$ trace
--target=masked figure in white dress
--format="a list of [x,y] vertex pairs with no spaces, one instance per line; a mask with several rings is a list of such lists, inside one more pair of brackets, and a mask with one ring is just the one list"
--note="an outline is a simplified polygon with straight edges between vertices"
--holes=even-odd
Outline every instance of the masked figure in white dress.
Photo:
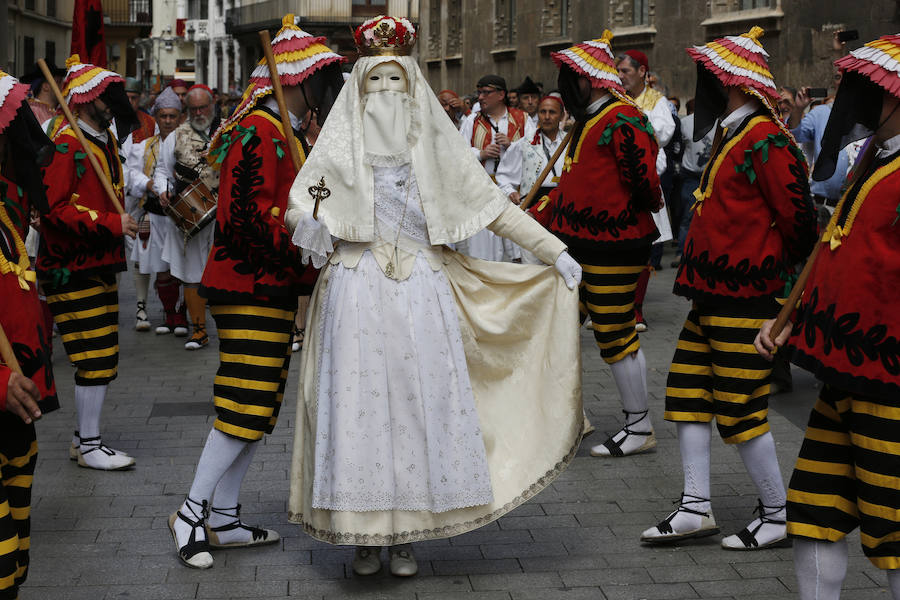
[[[354,572],[365,575],[379,571],[381,546],[390,546],[391,573],[411,576],[417,569],[409,542],[457,535],[487,524],[536,494],[564,469],[576,451],[582,424],[576,293],[581,271],[562,243],[508,201],[469,152],[409,54],[416,33],[406,19],[378,17],[363,24],[355,34],[361,54],[291,191],[286,220],[305,258],[324,268],[311,300],[301,372],[289,515],[315,537],[330,543],[356,545]],[[481,261],[460,255],[445,247],[486,227],[528,249],[551,267]],[[314,218],[315,196],[324,197]]]

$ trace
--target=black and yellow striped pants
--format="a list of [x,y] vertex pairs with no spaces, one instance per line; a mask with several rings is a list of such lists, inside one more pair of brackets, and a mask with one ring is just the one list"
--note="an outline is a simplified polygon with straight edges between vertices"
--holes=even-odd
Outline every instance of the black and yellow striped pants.
[[678,340],[667,381],[665,420],[679,422],[709,422],[715,419],[721,438],[727,443],[741,443],[768,432],[770,428],[767,418],[770,385],[771,363],[759,355],[753,346],[753,342],[764,320],[774,317],[779,309],[777,303],[773,300],[751,305],[709,305],[695,304],[689,313]]
[[291,337],[296,309],[296,302],[292,308],[257,305],[212,305],[210,309],[218,330],[220,363],[214,382],[214,398],[217,416],[214,427],[226,434],[248,442],[257,441],[274,428],[282,402],[291,356]]
[[62,342],[70,360],[76,367],[75,383],[82,386],[105,385],[117,377],[119,347],[118,342],[118,293],[115,275],[100,277],[74,278],[64,285],[56,288],[50,288],[45,284],[47,302],[59,330]]
[[15,600],[18,595],[18,588],[25,581],[29,564],[31,491],[38,450],[34,424],[27,425],[17,416],[11,413],[0,411],[0,600]]
[[605,363],[616,363],[640,348],[640,342],[635,327],[634,301],[637,282],[649,259],[650,245],[635,249],[601,252],[586,252],[578,249],[570,250],[573,257],[580,263],[583,270],[579,306],[583,317],[590,316],[595,339]]
[[875,566],[882,569],[900,569],[900,397],[889,401],[856,395],[825,385],[810,415],[806,433],[790,483],[787,498],[787,530],[791,536],[836,542],[859,526],[863,552]]

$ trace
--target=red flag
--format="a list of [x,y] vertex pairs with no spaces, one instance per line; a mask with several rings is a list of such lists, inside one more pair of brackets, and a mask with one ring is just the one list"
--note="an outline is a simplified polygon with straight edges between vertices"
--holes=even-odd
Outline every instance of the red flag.
[[103,68],[107,67],[107,57],[104,32],[103,14],[101,0],[75,0],[73,14],[71,46],[71,54],[79,54],[82,63],[89,63]]

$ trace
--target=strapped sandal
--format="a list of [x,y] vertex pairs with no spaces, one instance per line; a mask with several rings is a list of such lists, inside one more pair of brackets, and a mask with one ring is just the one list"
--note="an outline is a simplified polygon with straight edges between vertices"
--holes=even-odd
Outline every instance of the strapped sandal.
[[[203,499],[202,504],[188,497],[186,503],[193,519],[187,516],[179,509],[168,518],[168,525],[176,545],[178,555],[184,564],[192,568],[204,569],[212,566],[213,558],[209,552],[210,548],[208,540],[197,540],[197,528],[203,529],[209,513],[209,506],[207,501]],[[178,547],[178,541],[175,530],[175,522],[180,519],[192,528],[187,544]],[[201,506],[201,511],[199,516],[190,504]]]
[[[634,412],[625,410],[621,411],[626,415],[625,424],[617,433],[611,436],[602,444],[591,449],[591,456],[605,456],[618,457],[645,452],[655,448],[657,444],[654,431],[644,432],[635,431],[629,428],[641,421],[648,414],[649,410]],[[632,450],[624,452],[620,444],[632,436],[642,436],[646,438],[643,444]],[[621,432],[625,432],[626,435],[622,438],[621,442],[617,442],[614,438]],[[629,422],[630,415],[638,415],[638,418]]]
[[185,349],[190,350],[197,350],[207,346],[209,342],[209,338],[206,332],[205,325],[203,324],[193,323],[193,333],[189,339],[185,344]]
[[305,329],[294,326],[292,337],[292,352],[296,352],[302,349],[305,338]]
[[[256,546],[275,543],[281,539],[277,531],[249,526],[243,523],[240,518],[241,503],[235,507],[229,508],[211,508],[211,512],[235,519],[230,523],[216,527],[210,527],[206,525],[210,548],[232,548]],[[250,533],[251,540],[225,543],[220,542],[218,534],[222,532],[233,531],[239,528]]]
[[111,471],[127,469],[135,465],[135,460],[124,452],[113,449],[105,445],[99,436],[90,438],[79,438],[79,445],[76,460],[80,467]]
[[[720,530],[717,526],[711,512],[704,512],[689,507],[686,505],[709,502],[709,499],[682,493],[680,500],[673,502],[679,506],[657,525],[643,532],[640,538],[642,542],[653,544],[665,544],[688,539],[705,537],[717,534]],[[670,523],[680,511],[700,516],[701,522],[699,527],[690,531],[676,532]]]
[[140,332],[149,331],[151,326],[146,309],[146,302],[142,301],[138,301],[137,304],[135,330]]
[[760,550],[760,549],[791,546],[791,540],[787,538],[786,529],[782,536],[768,542],[760,544],[756,536],[765,524],[780,526],[786,526],[786,519],[773,519],[771,516],[785,509],[786,505],[774,506],[765,506],[759,498],[758,504],[752,513],[758,515],[759,522],[751,531],[747,526],[736,534],[725,537],[722,541],[722,548],[729,550]]

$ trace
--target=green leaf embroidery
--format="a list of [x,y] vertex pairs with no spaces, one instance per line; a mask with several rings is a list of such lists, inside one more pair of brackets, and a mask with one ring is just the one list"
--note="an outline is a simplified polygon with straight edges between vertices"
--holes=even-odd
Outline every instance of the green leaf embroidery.
[[897,224],[898,220],[900,220],[900,205],[899,203],[894,211],[898,214],[897,215],[894,220],[893,219],[892,226],[893,226]]
[[63,154],[69,153],[68,152],[69,148],[69,144],[67,143],[60,143],[55,146],[57,151]]
[[71,273],[67,268],[59,268],[48,270],[52,280],[51,287],[56,288],[66,285],[69,281]]
[[272,137],[272,141],[275,145],[277,158],[281,159],[285,156],[285,152],[281,145],[284,142],[278,138]]
[[86,153],[82,151],[77,151],[74,153],[74,157],[76,169],[76,174],[79,179],[82,177],[86,170],[83,164],[83,159],[87,157]]
[[774,144],[778,148],[789,146],[792,153],[796,156],[795,148],[784,134],[781,133],[777,134],[769,134],[764,138],[756,142],[752,147],[745,150],[745,158],[743,163],[735,167],[736,173],[743,173],[747,176],[750,183],[754,183],[757,177],[752,165],[753,161],[752,155],[754,151],[759,152],[763,163],[767,163],[769,158],[769,152],[770,146]]
[[654,130],[648,119],[645,115],[638,117],[629,117],[621,113],[619,113],[615,122],[608,124],[598,140],[598,146],[609,144],[611,142],[614,131],[625,124],[629,124],[636,128],[649,134],[654,136]]
[[235,125],[235,130],[243,134],[241,141],[242,146],[245,146],[256,133],[256,126],[250,126],[249,128],[245,128],[239,125]]

